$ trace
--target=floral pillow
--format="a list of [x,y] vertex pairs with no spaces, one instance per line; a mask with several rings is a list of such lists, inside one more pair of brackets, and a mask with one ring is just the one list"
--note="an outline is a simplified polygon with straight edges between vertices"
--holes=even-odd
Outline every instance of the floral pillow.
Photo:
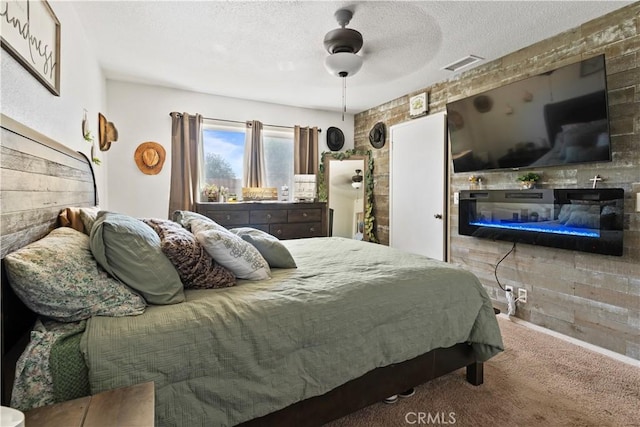
[[109,316],[118,316],[137,315],[144,312],[146,304],[143,298],[130,290],[127,286],[110,277],[96,262],[92,255],[89,245],[89,236],[69,227],[63,227],[52,230],[49,235],[5,256],[5,265],[11,287],[26,306],[37,313],[62,322],[70,322],[82,320],[96,315]]
[[205,220],[198,218],[192,218],[190,221],[191,230],[198,241],[210,255],[216,261],[233,272],[237,278],[252,280],[262,280],[270,278],[270,269],[268,263],[256,248],[228,230],[222,227],[213,221],[205,217]]
[[185,288],[197,288],[201,289],[226,287],[235,285],[235,276],[231,271],[215,262],[198,241],[193,234],[174,221],[159,219],[143,219],[145,223],[155,230],[161,241],[161,250],[173,264],[178,272]]

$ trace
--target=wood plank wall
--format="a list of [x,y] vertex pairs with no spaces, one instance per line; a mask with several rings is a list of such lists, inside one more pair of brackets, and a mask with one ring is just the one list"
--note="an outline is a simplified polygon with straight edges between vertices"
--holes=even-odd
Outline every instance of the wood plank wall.
[[[498,275],[502,283],[528,289],[530,302],[519,310],[517,316],[542,326],[640,360],[640,214],[635,211],[635,199],[640,191],[640,17],[640,3],[636,2],[602,17],[473,69],[451,80],[436,84],[355,115],[355,149],[369,148],[368,133],[376,122],[381,121],[388,127],[409,120],[409,97],[424,91],[430,94],[429,113],[444,111],[447,102],[465,97],[593,56],[604,53],[606,61],[613,162],[566,167],[544,168],[542,188],[585,188],[591,185],[588,179],[598,173],[606,179],[600,186],[625,189],[624,256],[615,257],[519,244],[516,251],[499,266]],[[453,204],[453,193],[468,188],[468,174],[454,174],[451,169],[450,194],[449,242],[451,262],[464,266],[478,275],[497,307],[506,308],[506,301],[494,278],[494,266],[513,245],[508,242],[496,242],[457,235],[458,206]],[[388,245],[389,186],[389,153],[387,144],[381,149],[372,149],[375,165],[374,210],[378,239]],[[516,188],[517,171],[482,173],[487,188]]]

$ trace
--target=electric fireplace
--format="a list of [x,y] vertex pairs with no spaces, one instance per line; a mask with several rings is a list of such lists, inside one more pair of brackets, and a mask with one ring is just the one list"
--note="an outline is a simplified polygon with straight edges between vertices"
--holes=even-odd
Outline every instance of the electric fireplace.
[[464,190],[460,192],[459,211],[459,234],[497,240],[501,240],[611,255],[621,256],[623,252],[623,219],[624,189],[533,189],[531,190]]

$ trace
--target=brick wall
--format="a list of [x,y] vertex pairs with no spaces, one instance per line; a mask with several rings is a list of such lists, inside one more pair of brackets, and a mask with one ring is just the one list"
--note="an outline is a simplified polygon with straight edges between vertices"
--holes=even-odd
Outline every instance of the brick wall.
[[[438,83],[358,114],[355,118],[355,147],[369,149],[368,133],[376,122],[383,121],[387,127],[410,120],[408,101],[413,94],[428,91],[430,113],[444,111],[447,102],[465,97],[599,54],[605,53],[606,63],[613,162],[574,166],[543,168],[542,188],[583,188],[591,186],[588,179],[598,174],[607,179],[599,186],[623,188],[625,192],[624,256],[616,257],[520,244],[514,253],[501,263],[498,271],[501,283],[526,288],[529,293],[528,303],[518,309],[517,316],[539,325],[640,360],[640,213],[635,213],[635,198],[640,189],[640,21],[640,3],[634,3],[612,13],[473,69],[447,81]],[[494,266],[513,245],[508,242],[496,242],[457,235],[458,208],[450,197],[449,237],[450,261],[474,272],[480,279],[497,306],[506,308],[506,301],[494,278]],[[380,150],[372,150],[375,162],[375,202],[376,232],[382,244],[388,244],[389,190],[389,143]],[[517,171],[482,173],[486,188],[516,188]],[[450,168],[449,194],[468,188],[468,173],[453,174]]]

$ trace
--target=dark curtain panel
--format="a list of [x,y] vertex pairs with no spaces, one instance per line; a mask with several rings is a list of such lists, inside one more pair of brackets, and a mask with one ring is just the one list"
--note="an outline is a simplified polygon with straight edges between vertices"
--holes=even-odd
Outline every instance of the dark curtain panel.
[[191,115],[184,113],[171,112],[172,128],[171,177],[168,214],[170,219],[175,210],[188,210],[195,211],[195,204],[198,200],[199,186],[199,175],[198,164],[201,147],[201,138],[202,116],[199,114]]
[[316,174],[318,170],[318,127],[303,127],[296,125],[294,128],[294,174]]
[[266,184],[266,176],[264,154],[264,146],[262,132],[263,124],[259,121],[253,121],[246,122],[245,153],[244,152],[243,187],[261,187]]

